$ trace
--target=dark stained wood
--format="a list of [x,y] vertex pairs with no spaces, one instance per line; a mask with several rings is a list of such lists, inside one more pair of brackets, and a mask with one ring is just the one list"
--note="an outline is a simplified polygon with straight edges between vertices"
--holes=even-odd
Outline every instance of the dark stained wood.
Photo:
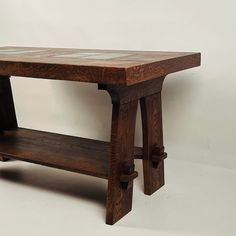
[[[140,102],[141,106],[142,123],[143,131],[143,163],[144,185],[144,194],[150,195],[160,188],[164,185],[164,160],[160,158],[160,163],[153,163],[153,155],[161,157],[162,154],[164,154],[163,141],[162,115],[161,96],[161,92],[145,97],[141,98]],[[157,150],[162,150],[158,152]]]
[[201,60],[201,54],[199,53],[193,53],[188,55],[184,55],[180,56],[182,54],[180,53],[178,58],[163,59],[159,61],[156,61],[149,64],[145,64],[145,63],[135,67],[129,68],[127,68],[126,73],[126,84],[129,85],[142,82],[143,81],[148,81],[148,80],[168,75],[168,74],[195,67],[200,66]]
[[[21,128],[16,129],[18,130],[6,131],[0,135],[0,156],[5,160],[9,157],[21,160],[58,168],[81,173],[108,179],[108,158],[110,151],[110,143],[108,142],[70,136],[39,131]],[[139,157],[142,153],[142,149],[137,147],[135,150],[135,154]]]
[[5,162],[9,160],[10,159],[2,156],[0,156],[0,160],[1,162]]
[[111,137],[111,150],[109,162],[108,185],[107,199],[107,203],[106,224],[113,224],[116,222],[130,211],[132,207],[133,181],[130,181],[127,189],[123,188],[121,183],[120,178],[123,172],[124,165],[132,166],[134,163],[134,134],[135,130],[136,114],[137,110],[138,100],[136,100],[131,102],[122,104],[113,104],[112,118]]
[[111,97],[112,101],[113,104],[124,103],[125,103],[139,99],[146,96],[154,94],[160,91],[161,91],[163,82],[165,77],[161,77],[155,79],[130,86],[120,86],[108,85],[100,84],[98,85],[98,89],[107,90],[109,93]]
[[[14,105],[13,98],[10,81],[10,77],[8,76],[0,76],[0,135],[5,130],[12,130],[17,128],[17,123]],[[0,161],[4,162],[9,160],[10,159],[2,156],[0,156]]]
[[51,79],[90,82],[103,84],[124,85],[129,85],[138,83],[166,75],[171,73],[190,68],[195,67],[200,65],[200,53],[172,52],[160,52],[113,50],[99,50],[43,48],[11,47],[0,47],[0,75],[6,75],[30,77]]
[[[128,87],[124,86],[100,85],[97,88],[106,90],[110,94],[113,105],[111,145],[111,151],[108,182],[107,207],[107,216],[106,220],[107,224],[113,224],[116,222],[131,210],[132,206],[133,181],[130,181],[128,190],[125,191],[120,184],[120,177],[122,174],[122,166],[126,161],[131,167],[133,163],[135,121],[136,117],[137,105],[139,98],[141,103],[143,127],[144,131],[143,137],[144,141],[143,158],[143,162],[145,189],[145,194],[150,194],[159,188],[164,184],[164,163],[162,159],[155,170],[153,166],[152,155],[153,145],[155,145],[155,149],[163,141],[162,137],[161,102],[159,99],[159,95],[161,91],[163,82],[165,77],[161,77],[156,79]],[[135,172],[129,174],[136,176]]]
[[4,130],[8,130],[15,129],[17,128],[17,124],[15,110],[14,106],[12,93],[10,81],[9,76],[0,76],[0,132]]
[[[10,158],[31,162],[108,179],[107,206],[106,220],[107,224],[113,224],[130,211],[132,207],[133,181],[139,174],[135,171],[134,158],[143,159],[144,183],[144,193],[150,195],[164,185],[164,159],[167,155],[164,151],[163,140],[161,100],[161,94],[162,86],[165,76],[171,73],[195,67],[200,65],[200,53],[170,52],[161,52],[98,50],[11,47],[0,47],[0,160],[4,161]],[[9,75],[40,78],[77,81],[97,83],[99,88],[107,91],[110,95],[113,106],[112,114],[111,137],[110,143],[106,142],[62,135],[39,131],[17,128],[15,112],[10,84]],[[139,99],[141,106],[143,137],[143,149],[134,147],[134,138],[137,107]]]

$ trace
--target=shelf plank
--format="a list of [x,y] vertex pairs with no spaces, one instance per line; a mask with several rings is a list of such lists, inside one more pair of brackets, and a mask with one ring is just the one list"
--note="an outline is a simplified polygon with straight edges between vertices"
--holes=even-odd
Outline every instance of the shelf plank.
[[[43,165],[85,174],[107,179],[108,177],[108,160],[110,148],[109,142],[95,140],[58,134],[21,128],[15,130],[5,131],[0,134],[0,155],[2,156]],[[135,158],[141,158],[142,154],[142,148],[135,147]]]

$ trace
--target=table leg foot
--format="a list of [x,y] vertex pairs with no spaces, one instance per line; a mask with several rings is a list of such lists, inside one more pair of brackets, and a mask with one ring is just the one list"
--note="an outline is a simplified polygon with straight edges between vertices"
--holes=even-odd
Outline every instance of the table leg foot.
[[154,170],[151,166],[151,168],[144,164],[144,179],[145,184],[144,185],[144,193],[147,195],[151,195],[163,186],[164,186],[165,182],[164,177],[164,161],[162,161],[157,169]]
[[165,181],[164,180],[164,158],[166,157],[166,153],[164,152],[163,141],[162,115],[161,100],[161,92],[145,97],[140,99],[142,120],[143,132],[143,161],[144,183],[144,193],[148,195],[152,194],[164,185]]

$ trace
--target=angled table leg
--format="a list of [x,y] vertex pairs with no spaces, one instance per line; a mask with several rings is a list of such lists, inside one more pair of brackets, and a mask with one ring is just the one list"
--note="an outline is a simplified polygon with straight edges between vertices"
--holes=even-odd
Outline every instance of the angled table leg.
[[[160,106],[159,108],[160,103],[158,95],[161,90],[164,77],[161,77],[156,79],[138,84],[139,85],[125,86],[99,85],[98,88],[108,91],[112,99],[113,108],[112,117],[111,140],[111,152],[109,162],[108,184],[107,203],[107,215],[106,220],[107,224],[113,224],[116,222],[131,210],[132,206],[133,180],[138,175],[134,170],[134,139],[137,107],[139,99],[141,99],[141,103],[143,119],[144,137],[144,155],[145,187],[145,192],[148,193],[149,189],[157,189],[155,185],[162,185],[164,180],[163,173],[158,170],[163,170],[163,162],[159,166],[156,161],[153,159],[157,166],[158,171],[151,166],[149,166],[151,157],[150,146],[154,144],[162,148],[162,132],[156,124],[159,120]],[[159,119],[153,119],[153,114],[156,118],[156,111]],[[152,134],[151,125],[155,130]],[[156,177],[159,184],[156,184]],[[152,175],[154,179],[150,179]],[[150,133],[153,137],[151,138]]]
[[165,152],[164,153],[163,140],[162,115],[161,92],[145,97],[140,99],[142,120],[143,132],[143,161],[144,183],[144,194],[150,195],[160,188],[164,185],[164,159],[167,156]]
[[[135,125],[138,100],[129,103],[121,104],[114,104],[113,107],[112,117],[111,140],[111,151],[109,163],[108,191],[107,196],[107,209],[106,224],[113,224],[116,222],[130,211],[132,207],[133,183],[132,175],[136,178],[136,172],[134,172],[134,141]],[[130,181],[126,181],[125,178],[129,178],[129,176],[131,177]]]
[[139,99],[136,97],[130,97],[128,89],[110,86],[99,85],[99,89],[103,89],[108,91],[111,97],[113,106],[112,111],[111,138],[111,152],[110,152],[108,176],[108,184],[106,214],[106,223],[112,225],[129,212],[132,208],[133,184],[133,179],[137,177],[137,173],[134,166],[134,142],[135,128],[137,109]]
[[[5,130],[9,130],[16,129],[17,127],[17,123],[14,105],[11,87],[10,81],[10,77],[8,76],[0,76],[0,136],[4,131]],[[2,156],[0,156],[0,161],[6,161],[10,159]]]

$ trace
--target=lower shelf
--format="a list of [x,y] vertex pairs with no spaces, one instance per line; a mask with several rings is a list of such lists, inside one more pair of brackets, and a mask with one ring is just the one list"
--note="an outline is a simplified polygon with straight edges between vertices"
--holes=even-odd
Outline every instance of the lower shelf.
[[[108,177],[108,162],[110,146],[110,143],[101,141],[64,135],[21,128],[0,133],[0,155],[4,157],[8,157],[39,164],[85,174],[107,179]],[[142,154],[142,148],[135,147],[135,154],[136,158],[141,158]]]

